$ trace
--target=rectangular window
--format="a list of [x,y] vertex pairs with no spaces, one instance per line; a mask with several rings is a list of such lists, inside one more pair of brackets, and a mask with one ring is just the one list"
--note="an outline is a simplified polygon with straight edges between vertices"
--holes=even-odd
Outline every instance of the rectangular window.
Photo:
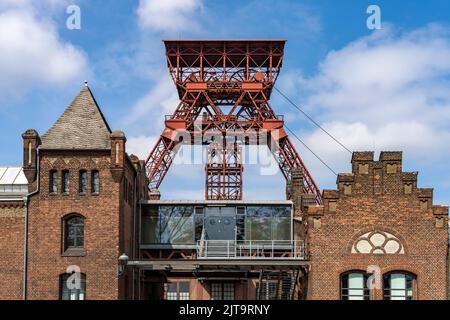
[[189,282],[174,282],[172,283],[168,283],[165,288],[166,294],[166,300],[188,300],[190,299],[189,286]]
[[100,189],[100,182],[99,171],[95,170],[93,172],[92,170],[91,185],[91,192],[94,193],[99,193]]
[[62,172],[62,189],[63,193],[69,193],[70,188],[69,171],[66,170]]
[[412,300],[414,296],[413,294],[414,284],[415,277],[413,275],[404,273],[393,273],[384,276],[384,300]]
[[53,171],[50,171],[49,185],[50,189],[50,193],[57,193],[57,183],[58,185],[57,178],[57,171],[55,170],[51,170]]
[[246,240],[291,240],[291,213],[288,207],[275,206],[271,207],[259,206],[249,206],[246,210],[246,219],[245,226]]
[[84,219],[79,216],[73,216],[65,219],[65,250],[73,248],[84,248]]
[[205,237],[204,228],[204,224],[203,226],[204,220],[204,208],[202,207],[195,207],[194,211],[195,213],[194,217],[195,233],[195,240],[197,241],[202,239],[202,236]]
[[365,273],[361,272],[352,272],[341,275],[341,300],[370,300],[371,295],[370,290],[367,285],[369,275]]
[[[60,276],[60,300],[85,300],[86,296],[86,276],[83,274],[78,273],[78,274],[72,273],[74,274],[67,274],[67,273]],[[79,279],[75,279],[72,277],[79,277]]]
[[211,300],[234,300],[235,292],[235,290],[234,283],[211,283]]
[[82,193],[86,193],[87,191],[87,172],[83,170],[81,172],[80,170],[79,183],[79,192]]
[[157,228],[160,240],[160,243],[185,244],[195,244],[194,207],[192,206],[159,206],[159,219]]

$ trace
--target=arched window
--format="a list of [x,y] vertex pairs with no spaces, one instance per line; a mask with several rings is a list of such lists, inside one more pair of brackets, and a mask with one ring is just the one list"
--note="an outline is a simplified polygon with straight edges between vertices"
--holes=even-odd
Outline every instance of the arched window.
[[370,290],[367,285],[368,279],[370,275],[365,272],[361,271],[352,271],[341,274],[341,300],[370,300]]
[[383,275],[383,283],[384,287],[383,290],[384,300],[413,300],[415,292],[415,285],[416,276],[410,273],[401,271],[396,271]]
[[65,273],[60,275],[60,300],[85,300],[86,296],[86,278],[85,274],[80,273],[76,273],[68,274],[70,273]]
[[84,249],[84,217],[77,215],[73,215],[68,217],[64,221],[64,250],[75,249]]

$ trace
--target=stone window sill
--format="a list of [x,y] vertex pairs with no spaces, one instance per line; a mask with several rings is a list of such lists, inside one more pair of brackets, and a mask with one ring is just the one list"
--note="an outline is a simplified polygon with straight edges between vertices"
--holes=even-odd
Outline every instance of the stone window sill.
[[85,256],[85,252],[84,249],[68,249],[62,253],[61,256],[64,257],[83,257]]

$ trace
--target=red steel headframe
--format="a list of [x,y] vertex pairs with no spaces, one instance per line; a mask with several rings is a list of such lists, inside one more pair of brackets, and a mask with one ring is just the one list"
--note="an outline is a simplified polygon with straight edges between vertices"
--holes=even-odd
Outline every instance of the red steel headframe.
[[[275,114],[269,103],[271,92],[282,66],[285,40],[164,40],[169,71],[178,91],[180,102],[172,115],[166,117],[164,130],[146,161],[146,166],[150,189],[158,188],[170,167],[178,149],[183,144],[202,144],[207,145],[215,141],[214,151],[219,141],[229,140],[232,135],[236,144],[267,144],[278,163],[281,171],[286,179],[290,179],[292,170],[296,168],[301,168],[304,180],[304,192],[314,194],[318,204],[322,203],[320,191],[283,128],[283,117]],[[224,174],[234,182],[226,186],[212,175],[205,178],[206,186],[205,195],[212,194],[211,199],[242,199],[241,165],[239,170],[225,170],[229,166],[225,165]],[[226,153],[226,147],[221,151]]]

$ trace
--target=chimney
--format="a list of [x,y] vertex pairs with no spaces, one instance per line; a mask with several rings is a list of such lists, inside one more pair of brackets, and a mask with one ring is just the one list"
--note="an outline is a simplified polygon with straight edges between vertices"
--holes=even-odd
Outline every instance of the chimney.
[[28,129],[22,134],[23,142],[23,170],[26,177],[29,183],[33,183],[36,179],[37,165],[37,149],[40,143],[40,139],[39,135],[36,130],[32,129]]
[[111,144],[111,172],[115,181],[117,182],[121,180],[124,171],[125,161],[125,148],[126,138],[123,132],[119,130],[115,130],[110,136]]

